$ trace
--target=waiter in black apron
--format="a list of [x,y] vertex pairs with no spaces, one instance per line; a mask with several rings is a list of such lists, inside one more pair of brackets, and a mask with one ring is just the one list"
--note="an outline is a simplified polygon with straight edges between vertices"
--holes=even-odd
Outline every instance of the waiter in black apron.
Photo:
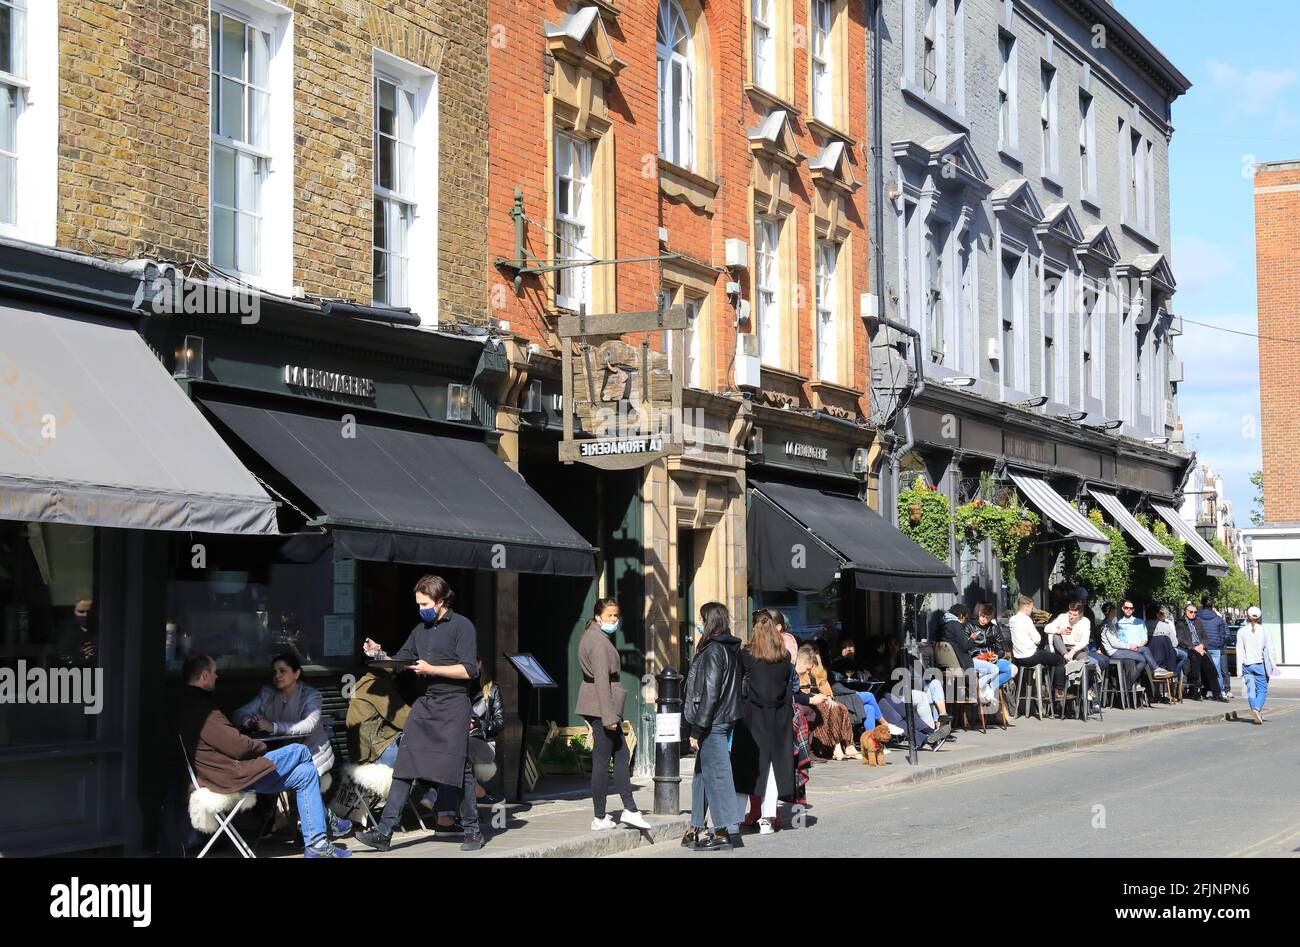
[[461,820],[465,834],[461,850],[476,851],[484,844],[478,821],[474,771],[467,752],[471,718],[470,686],[477,674],[476,628],[468,619],[452,610],[454,594],[443,577],[427,574],[415,585],[415,600],[421,619],[392,660],[413,662],[412,669],[426,685],[425,693],[414,702],[401,736],[391,789],[377,828],[356,834],[357,839],[374,850],[387,851],[416,779],[459,788]]

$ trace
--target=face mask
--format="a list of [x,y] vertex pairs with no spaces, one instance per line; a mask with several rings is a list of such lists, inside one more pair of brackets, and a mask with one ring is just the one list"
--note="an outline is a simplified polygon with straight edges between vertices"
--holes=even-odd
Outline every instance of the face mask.
[[621,622],[615,622],[611,624],[603,623],[603,621],[600,625],[601,630],[606,634],[611,635],[617,632],[621,626]]
[[422,621],[427,623],[435,621],[438,616],[438,610],[435,606],[428,608],[419,608],[419,615]]

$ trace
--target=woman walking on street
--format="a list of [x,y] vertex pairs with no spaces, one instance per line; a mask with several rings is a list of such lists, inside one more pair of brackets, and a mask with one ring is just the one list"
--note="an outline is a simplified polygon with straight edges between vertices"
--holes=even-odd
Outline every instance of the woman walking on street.
[[732,748],[732,764],[738,804],[742,809],[751,806],[751,800],[760,800],[759,834],[772,834],[776,829],[779,798],[792,798],[795,793],[794,764],[794,735],[790,723],[793,713],[788,653],[775,625],[768,616],[762,615],[756,620],[748,645],[739,652],[745,683],[741,718],[736,727]]
[[[731,619],[728,609],[720,603],[710,602],[700,608],[703,630],[695,657],[690,665],[684,690],[683,716],[690,729],[690,745],[697,752],[692,791],[691,827],[681,843],[698,851],[719,851],[741,846],[738,832],[740,819],[728,743],[733,725],[741,715],[741,692],[742,670],[739,659],[741,641],[731,633]],[[711,809],[715,832],[707,834],[707,814]]]
[[1247,613],[1247,624],[1240,629],[1237,636],[1236,651],[1254,724],[1261,725],[1263,721],[1262,712],[1268,693],[1268,678],[1277,674],[1277,669],[1271,656],[1268,637],[1260,623],[1262,612],[1257,606],[1251,606]]
[[579,645],[579,661],[583,677],[575,710],[591,726],[593,737],[592,766],[592,796],[594,813],[591,830],[599,831],[615,828],[617,824],[606,814],[606,802],[609,791],[609,771],[611,758],[614,766],[614,789],[624,805],[618,822],[642,830],[651,828],[637,808],[630,779],[628,754],[622,731],[623,715],[626,696],[620,680],[620,660],[612,639],[621,626],[620,607],[614,598],[597,599],[593,617],[588,623]]

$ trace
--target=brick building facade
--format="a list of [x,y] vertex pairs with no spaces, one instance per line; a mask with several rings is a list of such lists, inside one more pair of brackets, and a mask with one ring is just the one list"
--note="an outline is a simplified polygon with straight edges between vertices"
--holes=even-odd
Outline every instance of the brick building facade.
[[[594,315],[651,311],[660,306],[686,306],[692,323],[679,342],[686,348],[684,454],[640,468],[633,476],[642,584],[629,593],[606,568],[600,594],[620,594],[628,630],[635,628],[647,675],[687,658],[700,604],[713,599],[726,603],[742,629],[750,598],[746,575],[746,471],[766,430],[769,441],[829,437],[848,453],[867,446],[867,341],[858,299],[868,288],[870,249],[867,230],[867,51],[863,5],[845,0],[770,0],[756,5],[644,0],[623,3],[490,0],[488,266],[490,312],[514,333],[515,396],[533,381],[556,389],[562,340],[554,334],[560,317],[583,308]],[[570,468],[554,473],[555,449],[509,396],[498,411],[504,452],[531,479],[559,476],[585,496],[606,473]],[[653,332],[651,349],[664,353],[673,342]],[[582,266],[585,260],[629,262]],[[510,214],[518,193],[523,213]]]
[[[46,242],[108,257],[212,261],[212,151],[214,134],[247,145],[238,152],[264,157],[258,262],[233,267],[256,286],[286,295],[294,292],[371,303],[376,74],[395,74],[419,98],[413,173],[431,179],[414,214],[434,224],[410,251],[424,250],[437,264],[411,266],[411,292],[392,301],[415,309],[426,324],[484,321],[483,226],[487,168],[486,9],[471,0],[403,0],[397,4],[352,0],[331,4],[233,0],[229,4],[174,0],[134,0],[126,5],[88,1],[59,5],[56,94],[33,96],[33,111],[58,105],[57,156],[35,154],[25,165],[57,160],[57,232]],[[242,76],[232,48],[223,72],[232,94],[246,99],[242,129],[213,125],[213,32],[220,24],[247,24],[265,36],[267,62],[256,62],[257,34],[246,35],[239,54],[249,57]],[[259,129],[250,121],[255,96],[267,102],[266,122]],[[427,117],[436,155],[419,146],[420,126]]]
[[1260,403],[1263,468],[1264,523],[1242,531],[1252,538],[1252,553],[1259,581],[1264,625],[1271,638],[1272,655],[1287,676],[1300,676],[1300,488],[1294,471],[1300,459],[1300,421],[1294,409],[1294,384],[1300,372],[1300,361],[1294,341],[1300,335],[1300,194],[1300,160],[1266,162],[1255,166],[1254,188]]

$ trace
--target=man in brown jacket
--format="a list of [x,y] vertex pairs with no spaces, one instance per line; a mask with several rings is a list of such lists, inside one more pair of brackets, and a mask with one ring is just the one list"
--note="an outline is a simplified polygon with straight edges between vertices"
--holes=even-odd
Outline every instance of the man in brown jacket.
[[[241,734],[216,705],[211,695],[219,676],[214,660],[206,655],[194,655],[186,660],[181,674],[186,683],[178,713],[178,725],[187,756],[191,760],[200,786],[223,795],[249,789],[260,794],[277,794],[283,791],[295,791],[306,857],[349,857],[351,852],[330,843],[318,775],[309,750],[301,743],[290,743],[268,752],[266,743]],[[345,819],[335,819],[332,827],[339,836],[351,830],[351,823]]]

